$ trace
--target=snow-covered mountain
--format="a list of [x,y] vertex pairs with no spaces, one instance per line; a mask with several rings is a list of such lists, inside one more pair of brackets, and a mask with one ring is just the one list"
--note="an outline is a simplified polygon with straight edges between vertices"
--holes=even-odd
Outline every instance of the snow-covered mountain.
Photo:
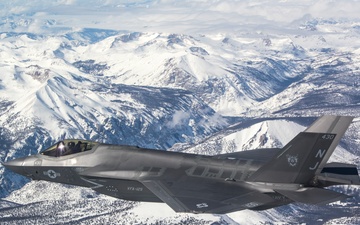
[[[325,19],[305,16],[282,29],[276,26],[257,27],[249,26],[230,32],[178,33],[151,31],[145,28],[142,32],[100,28],[95,23],[79,28],[67,27],[64,18],[50,13],[6,15],[0,18],[0,161],[37,153],[64,137],[82,138],[114,144],[127,144],[166,150],[193,152],[200,154],[216,154],[260,148],[280,147],[308,125],[318,116],[325,114],[338,114],[359,117],[360,113],[360,44],[359,19]],[[20,224],[39,223],[48,224],[52,223],[179,224],[218,224],[290,222],[329,223],[359,223],[359,188],[336,187],[342,191],[356,196],[352,199],[322,207],[296,205],[286,206],[261,212],[244,211],[223,215],[208,215],[176,214],[164,204],[135,203],[119,200],[96,194],[92,190],[28,180],[7,170],[0,166],[0,223]],[[330,160],[356,164],[360,164],[359,141],[360,119],[356,118]],[[144,1],[135,6],[147,8],[151,1]],[[225,7],[225,3],[218,5],[215,11]],[[153,213],[153,207],[162,213]]]

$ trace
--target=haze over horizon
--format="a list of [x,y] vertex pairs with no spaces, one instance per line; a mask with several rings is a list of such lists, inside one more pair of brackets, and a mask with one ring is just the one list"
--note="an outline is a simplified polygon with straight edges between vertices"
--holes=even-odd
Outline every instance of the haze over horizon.
[[236,0],[226,1],[206,1],[202,0],[192,1],[160,0],[141,0],[133,1],[123,0],[119,1],[113,0],[102,1],[98,0],[85,1],[81,0],[31,1],[18,0],[9,2],[0,2],[0,17],[7,17],[7,21],[16,20],[22,20],[23,25],[12,29],[19,32],[27,32],[40,33],[49,32],[49,22],[54,31],[73,29],[74,30],[85,28],[96,28],[145,32],[157,32],[190,34],[217,33],[232,33],[241,31],[258,32],[263,32],[267,30],[279,30],[283,33],[285,29],[298,28],[298,23],[311,20],[311,18],[346,20],[350,19],[359,22],[358,12],[360,8],[360,0],[344,0],[336,1],[326,0],[312,1],[308,0],[302,1],[287,0],[269,1],[240,1]]

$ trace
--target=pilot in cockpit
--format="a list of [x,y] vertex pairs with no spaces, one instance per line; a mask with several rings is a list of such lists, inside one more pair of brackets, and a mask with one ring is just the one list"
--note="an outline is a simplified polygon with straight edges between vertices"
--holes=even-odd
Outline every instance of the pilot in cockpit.
[[74,145],[73,153],[77,153],[81,151],[81,146],[82,142],[80,141],[79,140],[75,146]]
[[58,142],[49,148],[42,152],[40,153],[43,155],[59,157],[70,155],[82,152],[91,150],[97,144],[96,142],[86,141],[75,139],[70,139],[68,140],[63,140]]

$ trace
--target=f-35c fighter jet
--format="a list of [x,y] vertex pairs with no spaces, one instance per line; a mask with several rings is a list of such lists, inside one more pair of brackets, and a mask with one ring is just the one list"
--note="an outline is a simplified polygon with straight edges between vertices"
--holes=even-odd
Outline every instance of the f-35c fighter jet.
[[83,140],[64,140],[37,155],[17,159],[4,163],[4,166],[18,173],[36,180],[43,180],[88,187],[107,195],[127,200],[153,202],[164,202],[177,212],[206,213],[213,213],[220,214],[247,209],[254,210],[263,210],[295,202],[299,202],[311,204],[324,204],[344,199],[350,196],[324,188],[334,185],[360,185],[357,166],[343,163],[327,162],[353,118],[341,116],[323,116],[317,120],[307,129],[299,134],[281,149],[261,149],[210,156],[147,149],[130,146],[121,146],[104,144]]

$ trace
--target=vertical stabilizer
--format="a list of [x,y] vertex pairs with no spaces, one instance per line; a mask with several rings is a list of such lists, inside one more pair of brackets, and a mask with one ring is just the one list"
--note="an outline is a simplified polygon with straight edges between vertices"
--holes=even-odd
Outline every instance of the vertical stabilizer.
[[259,182],[282,183],[291,183],[306,184],[311,181],[315,174],[319,174],[341,139],[352,120],[352,117],[334,116],[323,116],[317,120],[308,128],[303,132],[300,133],[285,146],[281,150],[279,154],[274,157],[271,161],[263,166],[250,177],[248,181]]
[[305,130],[305,132],[313,132],[315,133],[320,132],[331,133],[336,134],[336,136],[328,150],[325,155],[316,172],[316,174],[319,174],[323,168],[338,144],[339,144],[340,140],[348,128],[352,121],[354,117],[346,116],[323,116],[319,118],[310,126],[310,127]]

